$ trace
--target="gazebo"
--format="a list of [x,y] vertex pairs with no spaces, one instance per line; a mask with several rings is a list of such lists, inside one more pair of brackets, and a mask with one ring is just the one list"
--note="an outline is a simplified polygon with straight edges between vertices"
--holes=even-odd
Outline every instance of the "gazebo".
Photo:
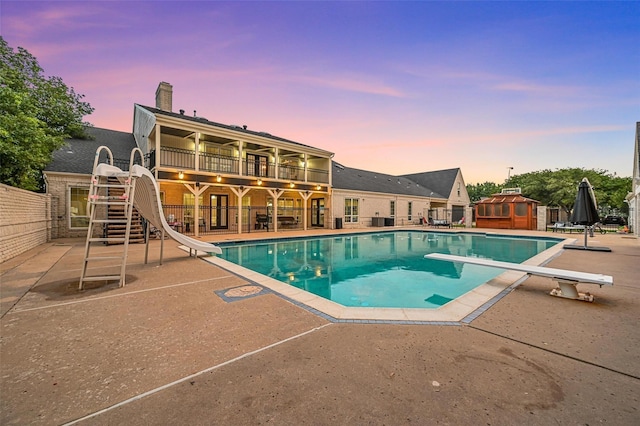
[[501,193],[492,195],[492,197],[477,202],[475,206],[476,226],[478,228],[517,229],[533,230],[537,229],[537,207],[540,202],[522,196],[520,188],[504,188]]

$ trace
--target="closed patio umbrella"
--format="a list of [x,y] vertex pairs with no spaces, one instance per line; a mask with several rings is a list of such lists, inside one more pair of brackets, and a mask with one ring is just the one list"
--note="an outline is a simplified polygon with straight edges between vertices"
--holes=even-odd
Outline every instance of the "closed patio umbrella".
[[578,191],[570,219],[573,223],[587,226],[591,226],[599,221],[599,217],[595,201],[591,194],[589,181],[585,177],[580,183],[578,187]]
[[578,187],[578,190],[572,213],[569,220],[575,224],[583,225],[585,229],[584,238],[584,246],[572,245],[566,245],[563,247],[570,249],[578,249],[602,251],[612,251],[608,248],[604,247],[589,247],[587,243],[589,228],[596,223],[599,222],[599,218],[595,198],[592,193],[591,186],[586,176],[580,183]]

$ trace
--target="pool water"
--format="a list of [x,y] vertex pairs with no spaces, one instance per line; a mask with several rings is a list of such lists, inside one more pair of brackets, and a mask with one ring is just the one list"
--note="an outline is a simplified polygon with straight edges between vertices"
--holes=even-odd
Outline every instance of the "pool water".
[[417,231],[391,231],[376,233],[358,234],[221,244],[221,258],[348,307],[437,308],[477,287],[504,272],[500,269],[423,258],[426,253],[443,253],[520,263],[559,243],[559,239],[502,236],[471,233],[445,233]]

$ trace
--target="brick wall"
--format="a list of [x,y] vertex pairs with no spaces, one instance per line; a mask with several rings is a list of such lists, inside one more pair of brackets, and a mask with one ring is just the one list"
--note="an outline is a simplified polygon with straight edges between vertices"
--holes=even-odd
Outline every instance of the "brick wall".
[[0,263],[5,261],[51,240],[51,196],[46,194],[40,194],[0,184]]

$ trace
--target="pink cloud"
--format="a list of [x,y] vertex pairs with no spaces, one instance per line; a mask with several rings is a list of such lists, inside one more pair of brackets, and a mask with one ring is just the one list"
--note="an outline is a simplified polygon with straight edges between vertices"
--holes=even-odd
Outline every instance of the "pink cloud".
[[387,96],[401,98],[405,98],[406,94],[399,90],[379,82],[365,81],[370,79],[365,76],[346,77],[342,76],[326,77],[292,75],[291,79],[301,82],[323,87],[328,87],[341,90]]

